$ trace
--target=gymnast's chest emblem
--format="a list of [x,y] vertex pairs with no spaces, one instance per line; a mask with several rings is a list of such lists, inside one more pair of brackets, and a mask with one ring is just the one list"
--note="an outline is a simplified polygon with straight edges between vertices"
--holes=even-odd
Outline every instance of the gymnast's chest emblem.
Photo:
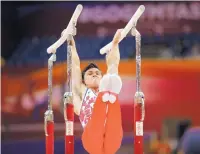
[[87,91],[83,100],[80,114],[80,121],[83,127],[85,127],[86,123],[87,124],[91,117],[93,108],[94,108],[94,104],[96,100],[96,96],[97,97],[90,89],[88,90]]

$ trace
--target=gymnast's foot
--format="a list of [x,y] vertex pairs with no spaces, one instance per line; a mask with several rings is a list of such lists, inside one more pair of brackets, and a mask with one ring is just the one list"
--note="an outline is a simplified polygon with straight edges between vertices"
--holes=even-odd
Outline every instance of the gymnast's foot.
[[120,77],[116,74],[107,74],[105,75],[104,75],[100,82],[99,92],[100,90],[100,92],[104,92],[104,95],[102,97],[103,102],[105,102],[109,101],[110,103],[114,103],[116,100],[116,98],[120,92],[122,87],[122,82]]

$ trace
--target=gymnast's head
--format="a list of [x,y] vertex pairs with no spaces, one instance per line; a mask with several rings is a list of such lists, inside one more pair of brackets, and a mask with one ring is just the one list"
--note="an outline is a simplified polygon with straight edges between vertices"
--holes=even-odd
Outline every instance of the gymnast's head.
[[92,63],[91,63],[83,69],[82,74],[82,80],[84,84],[85,84],[87,88],[96,89],[100,88],[99,87],[99,84],[102,77],[102,74],[100,70],[96,64]]

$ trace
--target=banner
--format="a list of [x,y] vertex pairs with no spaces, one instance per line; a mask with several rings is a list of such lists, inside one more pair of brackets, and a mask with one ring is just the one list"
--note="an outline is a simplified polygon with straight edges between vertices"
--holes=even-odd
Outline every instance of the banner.
[[[198,76],[193,75],[189,78],[185,78],[183,77],[171,79],[156,77],[142,77],[141,88],[145,94],[146,106],[154,104],[158,102],[162,103],[163,102],[182,102],[180,101],[188,102],[192,101],[193,102],[200,102],[200,96],[199,98],[200,89],[198,84],[199,80]],[[3,112],[13,114],[17,114],[23,116],[27,116],[31,115],[36,108],[41,109],[37,116],[40,116],[40,111],[41,113],[47,108],[48,102],[48,91],[45,87],[45,89],[38,90],[34,92],[31,90],[21,94],[17,96],[7,96],[2,102],[1,108]],[[128,105],[133,104],[134,95],[136,91],[136,82],[135,78],[130,76],[130,77],[122,77],[123,86],[119,96],[119,100],[121,105]],[[66,89],[66,85],[60,85],[56,84],[58,85],[54,85],[52,95],[53,109],[60,113],[60,104],[63,103],[63,96]],[[192,91],[188,89],[193,89]]]
[[[145,11],[137,23],[137,27],[140,32],[144,35],[154,35],[156,34],[161,35],[166,34],[189,33],[199,33],[200,21],[200,2],[139,2],[120,2],[110,3],[106,2],[96,3],[92,2],[92,4],[90,5],[83,3],[84,8],[78,20],[77,26],[78,30],[77,36],[97,36],[101,37],[109,35],[113,36],[117,29],[125,27],[128,22],[136,11],[139,5],[145,5]],[[37,11],[20,20],[21,25],[26,35],[38,36],[42,36],[55,34],[59,36],[62,31],[68,24],[70,20],[75,8],[75,3],[72,7],[71,3],[64,3],[63,5],[55,6],[45,6]],[[25,27],[24,25],[30,25]]]
[[[198,28],[200,25],[198,21],[200,18],[200,2],[191,2],[187,3],[181,2],[177,3],[173,2],[164,2],[156,3],[148,2],[144,4],[146,9],[144,13],[141,17],[138,22],[137,27],[142,34],[150,34],[179,33],[186,32],[184,33],[193,32],[199,32]],[[95,33],[99,36],[113,35],[116,29],[123,28],[128,22],[136,11],[140,4],[128,4],[120,5],[116,4],[104,5],[99,5],[91,7],[85,7],[80,17],[79,21],[79,25],[80,31],[84,31],[83,28],[90,26],[91,28],[87,30],[87,34]]]

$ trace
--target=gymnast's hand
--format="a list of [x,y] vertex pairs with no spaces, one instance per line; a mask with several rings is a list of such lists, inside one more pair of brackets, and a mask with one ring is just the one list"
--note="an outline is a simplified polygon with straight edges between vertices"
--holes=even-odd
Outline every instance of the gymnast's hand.
[[[70,40],[69,39],[69,43],[72,47],[76,47],[75,41],[73,35],[72,36]],[[67,29],[64,29],[61,34],[61,36],[63,36],[66,30]]]
[[121,35],[121,31],[124,29],[118,29],[114,36],[113,41],[112,41],[114,45],[117,45],[120,41]]
[[69,42],[72,47],[76,47],[74,38],[72,37],[70,41]]

